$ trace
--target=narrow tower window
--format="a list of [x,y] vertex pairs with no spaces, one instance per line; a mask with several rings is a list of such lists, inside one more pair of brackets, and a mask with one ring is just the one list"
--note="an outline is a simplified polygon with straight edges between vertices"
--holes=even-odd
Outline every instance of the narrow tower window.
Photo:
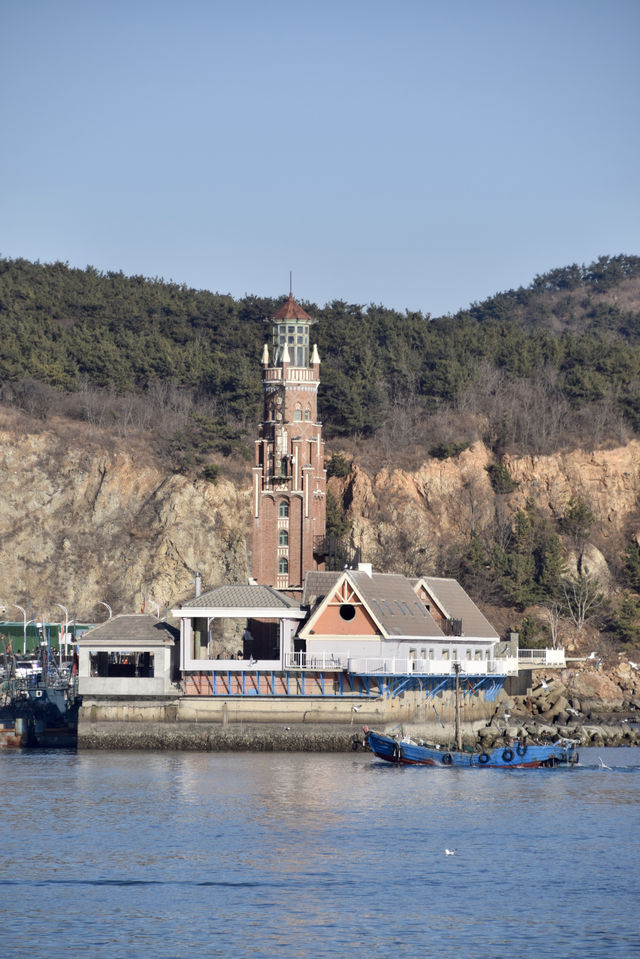
[[278,512],[278,516],[281,518],[287,518],[289,515],[289,505],[287,501],[283,501],[279,503]]

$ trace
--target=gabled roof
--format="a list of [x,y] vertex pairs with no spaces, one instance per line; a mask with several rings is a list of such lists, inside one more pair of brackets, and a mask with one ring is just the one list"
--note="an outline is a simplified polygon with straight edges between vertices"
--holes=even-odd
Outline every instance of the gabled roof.
[[252,606],[261,607],[272,607],[276,609],[289,608],[298,608],[299,604],[293,601],[285,595],[268,586],[247,584],[225,584],[208,591],[188,601],[184,605],[190,607],[229,607],[227,608]]
[[499,640],[498,634],[458,582],[454,579],[442,577],[410,578],[397,574],[368,573],[363,570],[345,570],[341,572],[308,572],[305,580],[302,603],[310,608],[310,620],[317,618],[314,614],[333,591],[343,576],[347,577],[387,638],[444,638],[445,634],[417,595],[419,587],[423,587],[445,619],[462,621],[462,636],[471,638]]
[[253,584],[225,584],[208,591],[183,603],[180,607],[172,610],[174,616],[188,616],[213,615],[218,617],[241,618],[247,616],[270,616],[274,618],[288,618],[301,619],[304,615],[299,604],[284,594],[269,586]]
[[78,645],[93,647],[101,646],[134,648],[138,646],[142,647],[171,645],[179,639],[179,630],[149,614],[118,614],[106,622],[91,629],[77,640]]
[[363,604],[377,624],[383,637],[391,639],[414,638],[443,638],[444,634],[413,590],[411,581],[402,575],[374,573],[370,576],[366,571],[345,570],[341,572],[307,574],[303,595],[303,602],[311,607],[310,618],[303,631],[312,626],[320,617],[324,608],[340,582],[345,579],[351,584]]
[[459,583],[454,579],[450,578],[426,576],[414,581],[416,591],[422,583],[427,592],[433,599],[435,604],[448,619],[461,620],[463,634],[469,637],[499,639],[499,635]]
[[311,316],[293,299],[293,295],[291,293],[288,299],[276,312],[273,317],[274,321],[290,320],[295,321],[300,320],[310,324],[315,322]]

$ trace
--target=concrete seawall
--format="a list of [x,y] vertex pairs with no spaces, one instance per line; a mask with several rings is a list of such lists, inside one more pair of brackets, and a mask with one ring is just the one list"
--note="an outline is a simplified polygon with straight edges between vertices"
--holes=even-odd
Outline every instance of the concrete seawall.
[[136,723],[115,721],[110,723],[84,724],[79,732],[78,748],[86,749],[145,750],[217,751],[294,752],[344,752],[353,750],[353,740],[362,743],[362,731],[359,727],[325,724],[297,724],[290,726],[266,723],[236,723],[225,725],[210,723]]
[[[453,745],[453,700],[445,694],[436,704],[424,700],[419,694],[407,693],[404,698],[382,700],[326,699],[295,697],[281,699],[180,697],[142,700],[85,699],[80,712],[78,731],[78,749],[106,749],[220,751],[291,751],[322,752],[350,751],[363,741],[362,725],[393,734],[400,731],[416,740],[421,739],[449,747]],[[570,725],[554,723],[542,717],[535,718],[530,715],[512,716],[508,728],[500,717],[496,720],[496,705],[477,700],[465,705],[462,732],[465,745],[475,747],[501,741],[505,735],[515,739],[524,734],[533,740],[541,736],[547,739],[560,737],[576,739],[583,745],[637,745],[640,741],[639,733],[620,716],[593,717],[579,716]]]

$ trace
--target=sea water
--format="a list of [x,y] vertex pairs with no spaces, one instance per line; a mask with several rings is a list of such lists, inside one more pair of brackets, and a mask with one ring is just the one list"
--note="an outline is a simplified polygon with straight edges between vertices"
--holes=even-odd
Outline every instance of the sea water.
[[29,957],[103,959],[163,959],[189,957],[465,957],[524,959],[547,956],[608,959],[640,957],[640,749],[582,749],[578,768],[549,770],[466,770],[392,767],[367,754],[55,752],[25,752],[0,755],[2,791],[2,909],[0,953],[6,959]]

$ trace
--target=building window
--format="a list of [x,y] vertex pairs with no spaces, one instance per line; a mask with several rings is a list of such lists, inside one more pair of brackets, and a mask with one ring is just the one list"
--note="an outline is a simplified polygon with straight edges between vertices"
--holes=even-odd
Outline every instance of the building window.
[[348,603],[342,603],[339,608],[339,612],[340,618],[347,622],[351,621],[355,618],[356,612],[355,608],[352,604]]
[[154,653],[150,651],[138,652],[130,652],[103,651],[96,653],[90,653],[90,675],[108,678],[154,678]]
[[304,413],[304,417],[305,421],[309,421],[310,419],[310,411],[309,409],[305,409]]
[[278,562],[278,575],[284,575],[288,574],[288,560],[285,558],[280,558]]
[[287,547],[289,543],[289,535],[287,530],[280,530],[278,534],[278,546],[283,547]]
[[287,501],[283,501],[279,503],[278,510],[278,516],[281,518],[287,518],[289,515],[289,505]]
[[296,408],[294,412],[294,421],[301,421],[302,419],[302,412],[300,408]]

